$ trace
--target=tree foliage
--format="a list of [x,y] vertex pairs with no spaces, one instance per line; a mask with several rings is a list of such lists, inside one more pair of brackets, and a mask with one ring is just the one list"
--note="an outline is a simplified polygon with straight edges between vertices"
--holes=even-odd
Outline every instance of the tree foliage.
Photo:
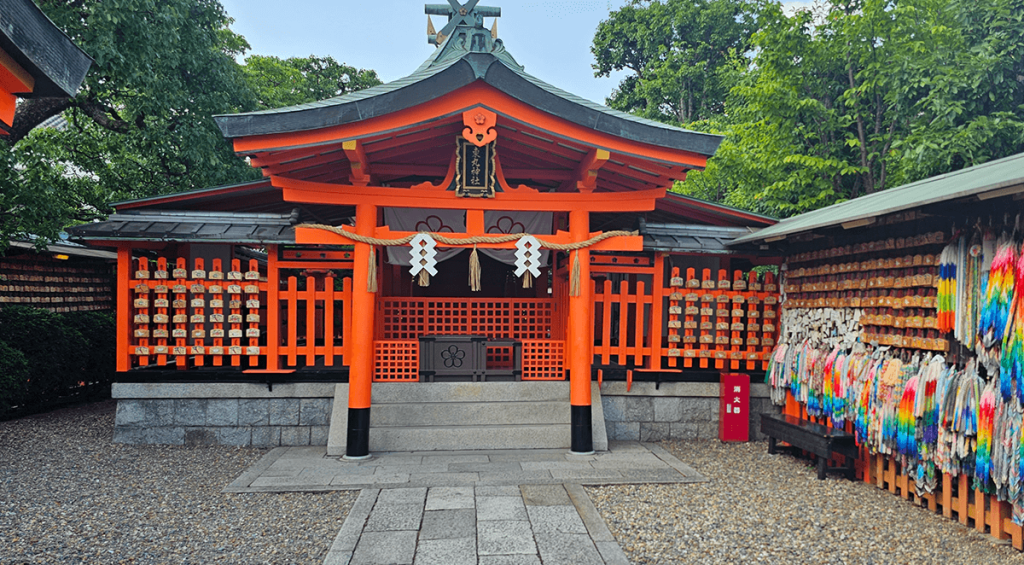
[[330,56],[324,57],[315,56],[283,59],[271,56],[253,55],[246,58],[243,70],[247,81],[253,91],[258,106],[262,108],[275,108],[330,98],[365,88],[382,84],[375,71],[355,68],[338,62]]
[[[727,136],[704,172],[692,172],[680,187],[684,192],[775,215],[788,216],[1024,150],[1024,2],[1010,0],[820,0],[813,9],[787,14],[780,2],[756,5],[756,31],[751,35],[749,55],[743,57],[738,50],[719,68],[732,70],[723,104],[686,126]],[[611,53],[640,51],[635,32],[615,40]],[[659,80],[638,74],[631,93],[659,87]],[[670,123],[680,120],[652,114],[636,104],[628,110]],[[645,21],[658,30],[662,20],[652,15]]]
[[19,103],[8,144],[10,150],[0,155],[0,253],[8,238],[38,235],[40,244],[55,237],[64,226],[105,216],[108,202],[232,183],[256,178],[259,174],[235,154],[211,118],[215,115],[314,101],[379,83],[375,73],[340,64],[330,57],[286,59],[252,56],[244,67],[235,61],[250,49],[244,38],[229,29],[231,21],[218,0],[38,0],[41,9],[95,60],[77,96],[70,99],[29,99]]
[[608,76],[613,71],[630,71],[607,101],[611,107],[661,121],[682,124],[719,114],[734,75],[732,61],[748,51],[750,37],[756,25],[756,4],[742,0],[632,0],[599,25],[592,46],[596,61],[594,66],[597,76]]

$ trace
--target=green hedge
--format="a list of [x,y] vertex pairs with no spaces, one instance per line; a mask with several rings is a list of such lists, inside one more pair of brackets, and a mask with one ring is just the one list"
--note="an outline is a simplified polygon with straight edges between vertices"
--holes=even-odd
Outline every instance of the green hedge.
[[111,314],[91,312],[56,313],[24,306],[10,306],[0,310],[0,417],[14,410],[22,411],[33,406],[46,406],[60,399],[80,394],[84,391],[108,386],[113,379],[116,348],[115,320]]

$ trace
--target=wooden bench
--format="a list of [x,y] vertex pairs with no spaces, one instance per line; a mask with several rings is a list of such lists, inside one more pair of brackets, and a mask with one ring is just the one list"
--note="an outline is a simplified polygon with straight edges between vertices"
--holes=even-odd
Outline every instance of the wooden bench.
[[[761,432],[768,437],[768,454],[776,454],[776,442],[782,441],[795,448],[804,450],[817,456],[817,479],[824,480],[828,471],[845,471],[847,478],[851,480],[855,479],[854,461],[857,455],[857,449],[854,436],[844,431],[792,416],[779,414],[761,414]],[[828,461],[835,454],[842,454],[846,461],[846,467],[828,467]]]

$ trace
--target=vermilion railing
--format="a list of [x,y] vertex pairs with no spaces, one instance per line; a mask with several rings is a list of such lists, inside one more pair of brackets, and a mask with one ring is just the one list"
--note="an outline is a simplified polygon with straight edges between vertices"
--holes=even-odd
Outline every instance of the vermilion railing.
[[613,361],[620,365],[632,364],[643,367],[651,354],[651,348],[649,328],[654,297],[646,292],[644,281],[636,281],[631,291],[629,281],[622,281],[617,285],[606,279],[601,285],[594,285],[594,306],[595,338],[594,354],[599,357],[600,363],[607,365]]
[[379,323],[378,340],[414,340],[423,335],[480,335],[495,339],[551,339],[554,331],[555,301],[551,299],[455,298],[424,298],[387,297],[379,299],[381,316]]
[[565,342],[561,340],[523,340],[521,353],[522,367],[522,380],[564,380]]
[[290,277],[282,283],[278,296],[281,343],[278,352],[280,366],[286,368],[301,366],[311,367],[316,366],[332,367],[345,364],[345,358],[348,352],[345,342],[345,336],[350,335],[351,317],[350,311],[352,283],[350,278],[319,277],[309,276],[300,280],[296,277]]

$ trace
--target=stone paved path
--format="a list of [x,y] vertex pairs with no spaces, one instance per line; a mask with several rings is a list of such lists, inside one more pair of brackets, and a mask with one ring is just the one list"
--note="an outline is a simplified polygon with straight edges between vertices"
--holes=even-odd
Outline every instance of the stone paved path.
[[625,565],[629,563],[581,485],[702,482],[707,480],[658,445],[612,441],[609,452],[581,456],[553,450],[382,453],[360,462],[326,457],[326,447],[275,448],[226,488],[224,492],[277,492],[363,489],[329,550],[325,565],[431,564],[446,565]]

